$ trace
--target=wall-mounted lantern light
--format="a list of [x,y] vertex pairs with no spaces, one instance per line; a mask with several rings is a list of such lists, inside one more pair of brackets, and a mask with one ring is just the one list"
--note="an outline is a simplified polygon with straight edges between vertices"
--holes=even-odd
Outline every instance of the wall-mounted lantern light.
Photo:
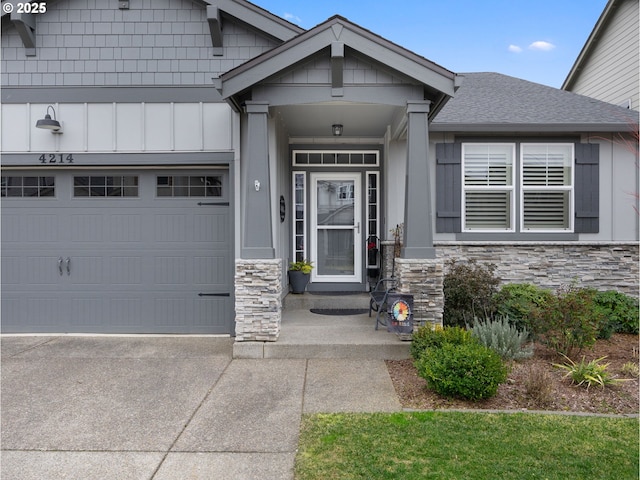
[[333,124],[332,126],[332,130],[333,136],[342,136],[343,130],[343,125],[341,124]]
[[[60,122],[56,118],[56,113],[54,108],[51,104],[47,108],[47,112],[44,119],[37,120],[36,125],[37,128],[45,129],[49,130],[53,133],[62,134],[63,132],[62,126]],[[53,120],[49,112],[50,108],[53,112]]]

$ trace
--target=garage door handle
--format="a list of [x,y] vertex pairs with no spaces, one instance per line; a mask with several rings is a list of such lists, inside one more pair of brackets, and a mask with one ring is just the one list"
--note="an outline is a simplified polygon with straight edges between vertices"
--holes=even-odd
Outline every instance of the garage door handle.
[[67,275],[70,275],[70,261],[71,261],[70,257],[67,257],[65,261],[66,263],[66,267]]
[[62,276],[63,274],[63,258],[61,257],[59,257],[57,262],[58,262],[59,275]]

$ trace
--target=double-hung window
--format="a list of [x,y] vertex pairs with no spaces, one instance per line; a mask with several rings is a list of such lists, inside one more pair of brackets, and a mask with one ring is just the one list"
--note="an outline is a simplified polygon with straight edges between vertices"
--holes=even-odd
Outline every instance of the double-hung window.
[[522,179],[521,196],[521,231],[573,231],[573,170],[574,144],[522,144],[521,146],[521,175]]
[[462,211],[463,231],[514,231],[515,198],[514,185],[515,144],[472,144],[463,144],[462,153],[463,188]]

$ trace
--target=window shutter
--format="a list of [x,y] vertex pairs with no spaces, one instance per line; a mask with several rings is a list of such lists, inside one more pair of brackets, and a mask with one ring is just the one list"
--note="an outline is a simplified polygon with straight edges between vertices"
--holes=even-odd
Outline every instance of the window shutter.
[[456,233],[461,231],[461,143],[440,143],[436,145],[436,232],[441,233]]
[[591,144],[575,143],[575,149],[576,160],[575,171],[575,220],[574,231],[577,233],[599,233],[599,144]]

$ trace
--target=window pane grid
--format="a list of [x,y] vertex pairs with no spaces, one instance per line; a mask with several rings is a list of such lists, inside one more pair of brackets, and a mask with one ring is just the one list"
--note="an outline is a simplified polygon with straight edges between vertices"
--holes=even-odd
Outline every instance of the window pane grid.
[[465,225],[468,230],[485,230],[490,229],[509,230],[511,227],[511,199],[512,195],[510,191],[497,192],[493,191],[467,191],[465,195]]
[[293,251],[293,255],[294,261],[302,261],[307,258],[306,253],[305,209],[306,187],[306,177],[304,173],[294,172],[293,192],[294,204],[294,213],[293,220],[294,224]]
[[463,149],[463,203],[464,231],[513,231],[514,189],[514,144],[464,144]]
[[55,197],[55,177],[49,176],[2,176],[0,182],[0,197],[33,197],[37,198],[46,197]]
[[378,155],[378,151],[331,151],[327,152],[311,151],[293,151],[293,166],[305,165],[324,166],[324,165],[331,166],[339,165],[350,166],[377,166],[379,161]]
[[573,144],[522,144],[522,229],[530,231],[559,230],[572,230],[571,218],[573,210],[572,199],[573,175]]
[[160,176],[156,177],[156,193],[158,197],[223,197],[222,186],[222,176],[183,176],[175,175],[173,176]]
[[370,244],[369,240],[373,239],[377,239],[379,235],[378,230],[379,189],[378,188],[378,172],[367,172],[367,218],[366,222],[367,228],[367,268],[374,268],[379,267],[379,255],[377,241]]
[[126,176],[74,176],[74,188],[73,186],[74,197],[109,197],[113,198],[122,197],[138,197],[138,176]]

